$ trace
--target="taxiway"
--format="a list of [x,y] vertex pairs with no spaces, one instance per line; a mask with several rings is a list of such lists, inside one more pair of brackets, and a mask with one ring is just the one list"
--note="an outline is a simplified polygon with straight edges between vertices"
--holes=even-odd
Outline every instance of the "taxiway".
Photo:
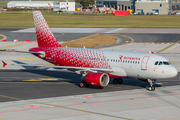
[[[19,120],[23,119],[32,120],[40,120],[44,119],[53,120],[57,120],[61,119],[72,120],[77,119],[82,120],[86,119],[89,120],[93,119],[102,120],[117,119],[128,120],[137,119],[135,120],[154,119],[159,120],[180,119],[180,106],[179,102],[180,96],[180,74],[178,74],[175,78],[158,80],[156,85],[156,91],[152,92],[146,90],[147,83],[142,82],[135,79],[130,79],[124,78],[124,83],[121,85],[113,85],[111,81],[109,86],[102,89],[94,87],[79,89],[78,84],[80,81],[80,76],[72,72],[65,70],[58,70],[43,68],[37,69],[30,67],[8,66],[5,68],[0,67],[0,119],[4,120],[9,119]],[[114,45],[101,46],[100,49],[121,50],[147,52],[150,50],[156,53],[157,52],[169,59],[178,70],[180,72],[180,46],[179,42],[180,38],[180,29],[155,29],[115,28],[108,28],[88,29],[90,28],[76,30],[76,34],[71,28],[66,29],[56,28],[53,32],[59,42],[68,41],[98,33],[101,34],[108,34],[118,38],[120,41]],[[20,41],[24,41],[29,38],[32,42],[36,40],[35,35],[32,28],[0,28],[0,33],[7,37],[7,42],[0,42],[0,49],[10,49],[27,50],[32,47],[36,47],[38,43],[14,43],[13,40],[17,39]],[[10,63],[18,63],[41,64],[49,65],[50,64],[37,58],[30,54],[0,52],[0,59]]]

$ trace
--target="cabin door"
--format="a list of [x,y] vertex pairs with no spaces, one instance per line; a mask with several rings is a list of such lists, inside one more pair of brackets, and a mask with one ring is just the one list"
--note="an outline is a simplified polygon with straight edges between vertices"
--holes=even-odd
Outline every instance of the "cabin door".
[[142,60],[141,66],[141,70],[147,70],[147,66],[149,58],[149,56],[144,56]]

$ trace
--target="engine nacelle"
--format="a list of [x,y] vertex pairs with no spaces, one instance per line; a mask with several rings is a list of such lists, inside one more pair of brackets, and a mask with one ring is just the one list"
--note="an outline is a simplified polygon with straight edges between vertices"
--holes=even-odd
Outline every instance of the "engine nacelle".
[[89,73],[91,72],[87,73],[88,74],[84,77],[81,77],[83,78],[81,79],[87,81],[85,82],[94,86],[100,87],[104,87],[108,85],[109,83],[109,76],[105,73]]

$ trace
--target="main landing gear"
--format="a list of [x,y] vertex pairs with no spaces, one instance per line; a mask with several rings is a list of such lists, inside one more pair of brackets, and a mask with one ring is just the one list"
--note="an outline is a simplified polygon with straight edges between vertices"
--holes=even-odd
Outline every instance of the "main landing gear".
[[81,81],[79,84],[80,87],[82,88],[87,87],[87,88],[91,85],[85,82],[86,81]]
[[155,91],[155,87],[154,86],[155,80],[148,79],[148,81],[150,85],[149,89],[148,87],[147,89],[150,91]]
[[115,78],[114,77],[113,82],[114,85],[121,84],[123,83],[123,79],[121,78]]

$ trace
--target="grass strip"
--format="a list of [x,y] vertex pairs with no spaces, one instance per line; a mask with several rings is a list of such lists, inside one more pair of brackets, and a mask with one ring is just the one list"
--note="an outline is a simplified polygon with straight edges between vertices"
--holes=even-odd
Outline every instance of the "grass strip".
[[6,7],[8,2],[10,1],[0,1],[0,6]]
[[89,36],[82,38],[78,39],[67,42],[62,43],[61,45],[65,47],[66,46],[70,47],[74,47],[83,48],[84,45],[86,48],[90,48],[100,46],[111,44],[115,43],[116,41],[117,43],[117,39],[111,36],[107,35],[102,35],[96,34],[94,35]]
[[[121,27],[125,27],[144,28],[180,28],[180,24],[179,19],[180,21],[180,15],[134,15],[124,16],[104,15],[89,15],[65,14],[51,13],[47,13],[47,11],[43,13],[44,17],[50,27],[63,27],[70,28],[68,27],[76,28],[74,27],[81,28],[108,28],[115,27],[113,28]],[[0,14],[0,27],[34,27],[34,23],[32,14],[8,14],[2,13],[4,14]],[[30,11],[24,11],[24,13],[33,13]],[[23,12],[22,10],[21,13]]]
[[0,40],[4,39],[3,38],[3,36],[0,36]]

